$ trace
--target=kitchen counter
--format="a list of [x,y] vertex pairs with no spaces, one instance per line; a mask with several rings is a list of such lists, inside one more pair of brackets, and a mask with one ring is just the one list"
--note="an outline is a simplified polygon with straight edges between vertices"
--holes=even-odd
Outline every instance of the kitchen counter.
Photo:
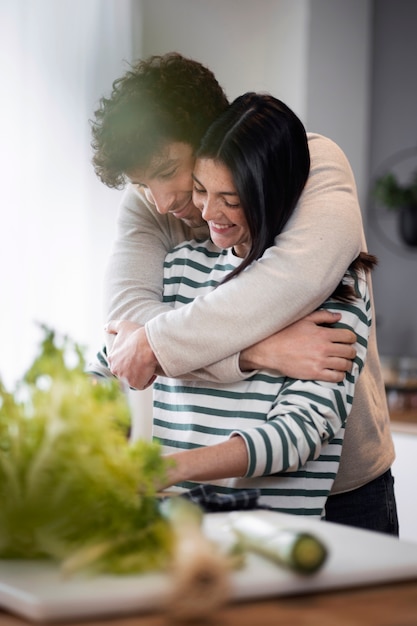
[[[417,626],[417,581],[406,582],[370,587],[299,596],[283,597],[261,601],[232,604],[216,612],[209,621],[204,622],[204,626],[251,626],[258,624],[265,626],[310,626],[318,624],[322,626],[390,626]],[[59,626],[169,626],[170,622],[163,614],[146,614],[107,620],[103,619],[71,622],[59,622]],[[0,611],[0,626],[30,626],[30,622]],[[194,626],[198,626],[199,622],[194,622]]]
[[413,386],[390,385],[386,384],[386,391],[387,401],[390,413],[390,418],[392,422],[396,422],[416,424],[417,426],[417,387]]
[[[268,524],[274,533],[283,528],[312,532],[328,546],[329,556],[322,569],[311,576],[302,576],[280,567],[256,554],[247,553],[244,566],[231,572],[231,597],[228,605],[214,612],[208,626],[252,626],[257,623],[265,626],[281,624],[285,626],[334,626],[417,626],[417,544],[381,534],[317,520],[260,510],[239,514],[251,518],[251,523]],[[7,561],[0,561],[0,605],[6,608],[0,612],[0,626],[26,626],[31,623],[38,625],[46,622],[63,626],[166,626],[170,623],[163,607],[175,581],[167,574],[147,574],[123,578],[109,576],[61,578],[58,566],[49,562]],[[203,528],[208,537],[225,545],[230,534],[230,514],[219,513],[205,515]]]

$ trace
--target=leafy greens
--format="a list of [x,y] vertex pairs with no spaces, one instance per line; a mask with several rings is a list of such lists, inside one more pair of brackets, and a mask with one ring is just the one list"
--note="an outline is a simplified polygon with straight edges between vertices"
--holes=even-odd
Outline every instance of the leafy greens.
[[167,469],[157,444],[141,441],[131,444],[128,440],[130,414],[126,396],[115,378],[98,383],[84,372],[85,364],[81,347],[64,337],[59,345],[54,331],[44,327],[44,338],[38,355],[24,377],[10,393],[0,381],[0,558],[54,559],[69,573],[80,570],[119,573],[141,572],[163,567],[168,563],[173,545],[173,535],[169,524],[159,511],[154,487]]

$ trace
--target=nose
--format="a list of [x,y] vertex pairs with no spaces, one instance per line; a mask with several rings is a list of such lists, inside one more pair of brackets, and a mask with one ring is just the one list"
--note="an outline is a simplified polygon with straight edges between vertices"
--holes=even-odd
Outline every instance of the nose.
[[174,207],[175,203],[175,198],[172,194],[161,192],[154,190],[153,192],[149,187],[145,189],[145,195],[149,203],[155,206],[159,214],[166,214]]
[[215,203],[208,195],[204,200],[201,201],[198,207],[202,212],[202,216],[205,221],[210,221],[216,216],[218,212],[216,208]]

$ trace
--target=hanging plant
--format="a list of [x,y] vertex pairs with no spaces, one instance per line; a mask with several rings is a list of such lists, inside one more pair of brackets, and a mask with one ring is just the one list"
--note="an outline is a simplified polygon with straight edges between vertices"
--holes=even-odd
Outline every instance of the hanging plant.
[[375,199],[380,202],[388,209],[392,209],[397,210],[404,206],[414,206],[417,210],[417,170],[408,185],[401,185],[398,181],[397,177],[392,173],[388,173],[376,180],[374,190]]
[[400,184],[396,176],[391,172],[384,175],[376,180],[373,191],[374,198],[389,210],[395,210],[399,212],[399,229],[400,235],[405,243],[410,246],[417,246],[417,170],[408,184]]

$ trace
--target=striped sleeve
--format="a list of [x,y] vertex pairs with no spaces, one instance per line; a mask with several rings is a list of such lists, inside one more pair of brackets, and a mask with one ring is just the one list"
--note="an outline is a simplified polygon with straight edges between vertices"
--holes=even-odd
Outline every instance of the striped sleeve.
[[369,334],[372,321],[369,295],[366,280],[363,276],[357,283],[359,289],[360,297],[352,303],[345,303],[329,299],[322,308],[343,314],[337,326],[354,331],[358,339],[355,345],[357,352],[352,369],[340,383],[286,379],[268,415],[265,423],[254,428],[234,430],[232,436],[237,434],[243,437],[246,443],[249,457],[247,477],[267,475],[279,472],[295,472],[306,463],[319,457],[324,443],[332,440],[344,426],[351,410],[356,384],[365,361]]

